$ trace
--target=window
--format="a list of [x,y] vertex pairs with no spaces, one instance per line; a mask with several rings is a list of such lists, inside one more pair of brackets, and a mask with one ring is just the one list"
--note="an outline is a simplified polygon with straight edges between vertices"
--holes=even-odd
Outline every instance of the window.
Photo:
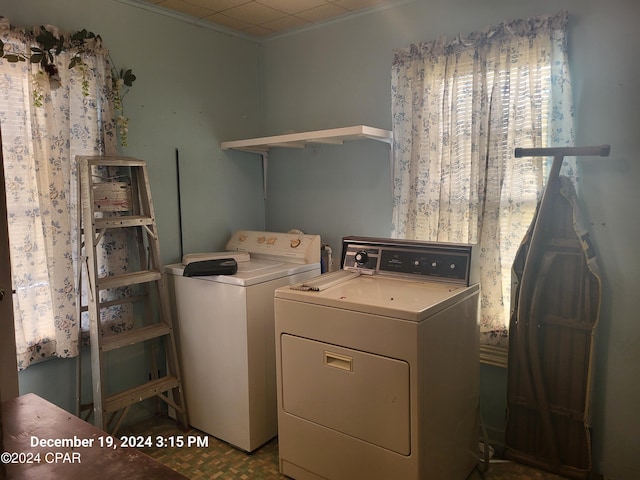
[[[540,158],[515,159],[513,153],[516,147],[568,146],[573,144],[572,127],[571,92],[566,57],[565,29],[568,15],[564,12],[554,16],[514,21],[449,42],[442,39],[409,47],[395,52],[392,74],[392,105],[394,140],[393,237],[478,244],[474,254],[479,254],[481,293],[481,343],[489,345],[506,345],[510,313],[511,267],[517,250],[531,222],[546,179],[546,167]],[[564,172],[573,175],[570,164]]]
[[[0,57],[0,127],[2,135],[12,275],[15,290],[14,309],[18,363],[21,370],[35,360],[51,356],[66,357],[78,355],[77,277],[77,208],[75,155],[97,155],[116,152],[116,136],[113,122],[112,103],[108,97],[111,75],[107,52],[97,48],[93,54],[83,54],[84,72],[67,68],[73,55],[65,51],[56,56],[57,75],[49,76],[38,63],[12,62]],[[18,29],[10,28],[5,18],[0,18],[0,36],[4,53],[25,53],[37,45],[33,36]]]

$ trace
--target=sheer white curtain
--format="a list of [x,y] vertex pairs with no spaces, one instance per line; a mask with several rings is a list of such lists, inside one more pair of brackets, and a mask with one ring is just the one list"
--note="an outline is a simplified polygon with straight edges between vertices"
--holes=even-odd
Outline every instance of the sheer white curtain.
[[[441,39],[395,51],[392,72],[392,108],[394,141],[393,236],[399,238],[476,244],[480,262],[482,344],[507,345],[512,263],[517,249],[531,221],[546,178],[546,170],[541,160],[534,158],[515,159],[513,154],[515,147],[573,146],[573,118],[565,33],[568,15],[562,12],[553,16],[504,23],[492,29],[449,41]],[[570,176],[576,174],[569,160],[564,171]]]
[[[76,258],[78,201],[75,155],[100,155],[116,153],[116,132],[110,98],[111,72],[106,50],[98,49],[82,56],[85,65],[84,76],[80,69],[67,69],[73,54],[64,51],[55,59],[59,77],[50,78],[38,65],[27,62],[12,63],[0,58],[0,126],[2,130],[12,272],[15,291],[14,300],[18,368],[23,369],[35,360],[51,356],[68,357],[78,354],[78,321],[76,310],[78,279]],[[34,35],[9,26],[6,19],[1,18],[0,33],[5,52],[29,52],[31,47],[36,45]],[[126,250],[117,247],[121,242],[112,238],[104,241],[112,243],[108,260],[105,248],[103,263],[126,265]]]

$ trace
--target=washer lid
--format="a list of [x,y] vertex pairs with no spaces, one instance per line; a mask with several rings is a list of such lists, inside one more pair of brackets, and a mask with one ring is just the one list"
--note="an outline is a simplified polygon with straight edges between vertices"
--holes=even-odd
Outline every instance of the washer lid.
[[420,321],[479,291],[478,284],[467,286],[410,280],[373,275],[360,275],[319,291],[306,291],[296,290],[297,285],[281,287],[276,290],[274,297],[366,313],[386,316],[413,321]]
[[187,265],[193,262],[210,260],[232,258],[237,262],[244,262],[250,260],[250,255],[246,252],[241,252],[225,251],[223,252],[215,252],[195,253],[187,254],[183,255],[182,260],[182,264]]
[[[259,259],[252,259],[246,262],[239,262],[237,274],[231,275],[220,275],[189,277],[200,280],[242,286],[248,286],[273,280],[280,278],[314,270],[320,271],[320,264],[295,264]],[[184,264],[172,264],[165,266],[165,272],[179,276],[183,276]]]

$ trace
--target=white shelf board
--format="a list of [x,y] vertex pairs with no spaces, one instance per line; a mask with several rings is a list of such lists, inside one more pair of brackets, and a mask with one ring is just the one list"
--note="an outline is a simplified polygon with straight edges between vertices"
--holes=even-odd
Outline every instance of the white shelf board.
[[333,144],[338,145],[342,144],[346,141],[366,139],[370,139],[392,144],[392,132],[387,130],[361,125],[355,126],[288,134],[241,140],[222,142],[220,147],[224,150],[232,149],[256,153],[266,153],[271,148],[277,147],[292,148],[303,148],[309,144]]

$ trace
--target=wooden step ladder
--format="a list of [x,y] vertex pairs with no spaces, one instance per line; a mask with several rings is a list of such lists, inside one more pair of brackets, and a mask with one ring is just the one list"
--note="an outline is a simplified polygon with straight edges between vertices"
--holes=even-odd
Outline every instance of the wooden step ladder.
[[[87,303],[85,308],[79,298],[80,311],[88,311],[93,404],[82,405],[80,383],[82,362],[78,359],[77,386],[78,415],[86,410],[93,411],[95,425],[106,431],[118,420],[110,433],[115,434],[132,405],[156,397],[174,409],[179,423],[185,428],[188,424],[169,303],[169,293],[161,268],[159,243],[146,165],[145,161],[127,157],[107,156],[77,156],[79,199],[83,208],[79,218],[79,284],[85,283]],[[105,360],[108,352],[143,343],[145,363],[148,372],[139,385],[116,393],[107,393],[105,385]],[[129,259],[126,273],[100,275],[98,263],[99,243],[107,231],[119,230],[127,240]],[[121,333],[101,336],[101,310],[126,303],[135,312],[134,327]],[[166,373],[162,376],[157,364],[158,346],[163,346],[166,362]],[[125,289],[107,300],[100,294]]]

